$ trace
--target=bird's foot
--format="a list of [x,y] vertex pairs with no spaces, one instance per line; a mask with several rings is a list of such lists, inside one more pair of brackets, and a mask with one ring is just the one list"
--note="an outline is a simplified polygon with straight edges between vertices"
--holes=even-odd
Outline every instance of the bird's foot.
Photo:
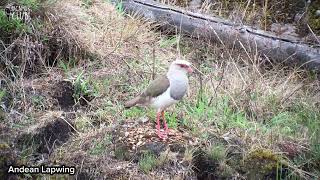
[[168,138],[167,133],[164,131],[158,131],[157,134],[160,139],[164,140]]

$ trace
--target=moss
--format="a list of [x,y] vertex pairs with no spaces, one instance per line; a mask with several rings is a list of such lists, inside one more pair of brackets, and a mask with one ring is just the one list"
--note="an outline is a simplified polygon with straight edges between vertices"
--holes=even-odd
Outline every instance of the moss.
[[248,154],[245,158],[243,168],[246,168],[243,170],[249,172],[247,173],[248,179],[257,179],[272,178],[272,179],[280,177],[286,176],[287,172],[287,163],[283,160],[281,156],[274,154],[271,150],[265,149],[257,149]]
[[319,10],[320,10],[320,1],[312,1],[312,3],[310,5],[308,12],[308,22],[313,31],[317,34],[319,34],[320,32],[320,20],[319,16],[316,15],[316,11]]

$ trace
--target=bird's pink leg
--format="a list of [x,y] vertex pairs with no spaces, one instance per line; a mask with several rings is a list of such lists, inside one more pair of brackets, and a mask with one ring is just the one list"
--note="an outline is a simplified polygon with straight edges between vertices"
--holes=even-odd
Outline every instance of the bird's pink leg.
[[160,112],[157,112],[157,123],[156,128],[157,130],[157,134],[159,138],[163,138],[163,136],[161,132],[160,131],[160,114],[161,116]]
[[168,128],[165,117],[164,112],[163,110],[161,113],[162,114],[162,118],[164,122],[165,133],[166,137],[168,134]]

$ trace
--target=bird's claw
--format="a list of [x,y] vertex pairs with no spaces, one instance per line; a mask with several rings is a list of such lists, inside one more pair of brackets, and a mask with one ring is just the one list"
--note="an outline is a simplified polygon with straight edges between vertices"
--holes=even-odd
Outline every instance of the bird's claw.
[[168,131],[165,131],[161,130],[163,131],[160,130],[159,129],[157,134],[160,139],[164,140],[168,138]]

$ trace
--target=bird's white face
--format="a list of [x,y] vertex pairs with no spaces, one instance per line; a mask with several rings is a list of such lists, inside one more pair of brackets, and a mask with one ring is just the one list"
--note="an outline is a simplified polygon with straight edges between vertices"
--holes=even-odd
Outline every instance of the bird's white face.
[[171,69],[175,71],[182,72],[187,74],[188,73],[192,73],[193,71],[193,69],[191,67],[191,63],[187,61],[181,60],[178,60],[174,61],[171,65],[170,69]]

